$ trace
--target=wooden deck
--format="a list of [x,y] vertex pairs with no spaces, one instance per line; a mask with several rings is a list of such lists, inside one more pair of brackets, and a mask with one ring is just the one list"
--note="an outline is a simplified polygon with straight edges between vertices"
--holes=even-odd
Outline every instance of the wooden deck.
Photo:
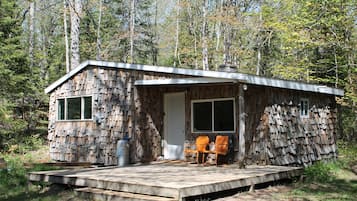
[[67,184],[82,187],[87,187],[97,189],[116,191],[124,193],[132,193],[153,196],[157,196],[171,200],[184,200],[188,197],[202,195],[254,185],[258,184],[286,179],[298,176],[302,174],[302,168],[296,167],[272,166],[249,166],[244,169],[238,169],[236,165],[231,165],[220,167],[212,166],[186,165],[182,163],[160,163],[156,164],[121,167],[88,168],[77,170],[59,170],[53,171],[33,172],[29,174],[30,181],[42,181],[61,184]]

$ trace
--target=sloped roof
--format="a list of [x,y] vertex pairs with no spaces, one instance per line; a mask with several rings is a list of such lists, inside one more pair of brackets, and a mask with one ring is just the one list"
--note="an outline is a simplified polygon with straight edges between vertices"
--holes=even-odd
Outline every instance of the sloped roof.
[[206,78],[227,79],[230,83],[232,79],[233,80],[237,80],[239,82],[250,84],[265,86],[296,90],[321,93],[339,96],[344,96],[344,90],[320,85],[294,81],[270,78],[240,73],[234,73],[213,71],[209,71],[190,69],[179,68],[158,66],[149,65],[133,64],[101,61],[89,60],[82,63],[74,69],[50,85],[45,89],[45,93],[50,93],[59,86],[75,75],[82,70],[89,66],[98,66],[100,67],[111,68],[133,70],[153,72],[164,73],[193,76]]

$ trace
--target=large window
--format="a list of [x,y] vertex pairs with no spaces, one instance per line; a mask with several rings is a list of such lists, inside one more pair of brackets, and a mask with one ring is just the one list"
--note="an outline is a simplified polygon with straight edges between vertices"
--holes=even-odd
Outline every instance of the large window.
[[87,120],[92,119],[92,97],[88,96],[84,97],[76,97],[60,99],[57,100],[57,119],[60,120]]
[[308,118],[309,116],[309,101],[308,99],[302,98],[300,101],[300,117],[304,118]]
[[202,100],[192,101],[192,132],[235,132],[235,114],[234,99],[215,99],[213,100]]

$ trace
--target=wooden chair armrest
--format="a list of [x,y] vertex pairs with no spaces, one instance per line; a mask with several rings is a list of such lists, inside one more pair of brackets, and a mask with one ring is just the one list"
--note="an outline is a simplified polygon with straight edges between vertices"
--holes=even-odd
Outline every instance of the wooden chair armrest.
[[197,153],[197,150],[191,149],[185,149],[184,152],[185,153],[189,154],[196,153]]

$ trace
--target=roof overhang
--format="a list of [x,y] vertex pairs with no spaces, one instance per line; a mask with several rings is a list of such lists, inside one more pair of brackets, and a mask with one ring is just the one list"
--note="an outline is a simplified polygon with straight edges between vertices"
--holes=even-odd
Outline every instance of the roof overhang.
[[[184,75],[199,78],[231,80],[234,80],[238,82],[243,82],[249,84],[287,89],[321,93],[326,94],[338,96],[344,96],[344,90],[320,85],[294,81],[271,78],[247,74],[239,73],[234,73],[213,71],[209,71],[193,69],[179,68],[158,66],[135,64],[101,61],[88,60],[82,63],[78,66],[62,77],[50,85],[45,89],[45,93],[49,93],[55,89],[76,74],[88,66],[93,66],[107,68],[142,71],[162,73],[180,75]],[[191,81],[187,80],[171,79],[173,83],[177,82],[177,84],[183,83],[192,84],[201,81],[191,79]],[[144,84],[149,85],[150,81],[141,81]],[[170,79],[166,79],[166,82],[170,83]],[[214,81],[210,83],[217,83],[217,81]],[[161,82],[159,81],[151,81],[152,82]],[[160,81],[164,84],[165,81]],[[202,79],[201,82],[205,82]],[[140,82],[136,83],[140,85]]]
[[223,84],[236,83],[239,81],[237,80],[227,79],[207,78],[176,78],[178,79],[173,79],[145,80],[139,80],[135,81],[135,85],[138,86],[152,86],[173,85],[188,85],[207,84]]

